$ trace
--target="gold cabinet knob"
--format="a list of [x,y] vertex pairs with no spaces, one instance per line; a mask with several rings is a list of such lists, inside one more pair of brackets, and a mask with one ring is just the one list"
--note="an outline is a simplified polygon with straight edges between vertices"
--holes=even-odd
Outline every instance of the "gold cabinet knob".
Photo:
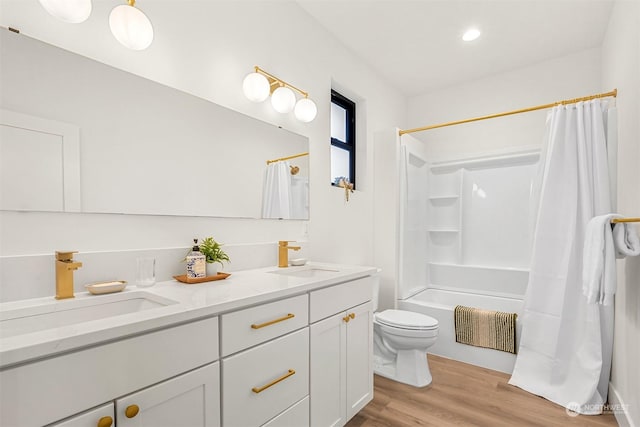
[[134,404],[135,405],[129,405],[125,410],[125,414],[127,418],[132,418],[136,416],[139,412],[139,408],[138,406]]
[[355,313],[350,313],[349,316],[351,319],[354,319],[356,315]]
[[111,416],[107,416],[100,418],[97,424],[97,427],[111,427],[113,424],[113,420]]
[[343,317],[343,321],[347,323],[351,320],[351,318],[348,314],[347,316]]

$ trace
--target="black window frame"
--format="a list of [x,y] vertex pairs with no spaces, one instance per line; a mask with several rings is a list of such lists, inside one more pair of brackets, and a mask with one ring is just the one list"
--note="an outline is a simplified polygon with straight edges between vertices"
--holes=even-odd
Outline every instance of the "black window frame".
[[[339,106],[345,109],[346,113],[346,137],[347,141],[342,141],[338,139],[331,137],[331,145],[347,151],[349,152],[349,181],[353,186],[354,190],[356,187],[356,134],[355,130],[356,124],[355,120],[356,116],[356,103],[352,101],[336,91],[332,89],[331,92],[331,103]],[[333,181],[330,185],[337,186]]]

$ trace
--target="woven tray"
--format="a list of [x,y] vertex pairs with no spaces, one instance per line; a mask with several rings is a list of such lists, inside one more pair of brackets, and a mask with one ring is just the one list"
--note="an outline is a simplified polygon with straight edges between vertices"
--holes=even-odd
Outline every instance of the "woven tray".
[[220,272],[216,275],[212,276],[208,276],[200,278],[188,278],[186,274],[185,275],[173,276],[177,281],[187,284],[195,284],[213,281],[222,280],[226,279],[232,274]]

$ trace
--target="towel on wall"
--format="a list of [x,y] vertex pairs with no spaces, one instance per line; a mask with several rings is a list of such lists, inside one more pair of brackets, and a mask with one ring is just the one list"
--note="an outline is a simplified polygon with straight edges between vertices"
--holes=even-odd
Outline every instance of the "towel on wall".
[[623,258],[627,256],[636,256],[640,255],[640,241],[635,227],[629,223],[616,223],[613,229],[613,239],[617,258]]
[[583,293],[587,298],[587,303],[596,304],[611,305],[616,291],[617,281],[615,260],[616,256],[611,223],[612,218],[618,218],[622,216],[615,214],[607,214],[594,217],[589,222],[586,229],[583,253]]
[[495,349],[516,354],[516,313],[508,313],[490,310],[486,310],[458,305],[454,310],[454,315],[456,342],[481,347]]

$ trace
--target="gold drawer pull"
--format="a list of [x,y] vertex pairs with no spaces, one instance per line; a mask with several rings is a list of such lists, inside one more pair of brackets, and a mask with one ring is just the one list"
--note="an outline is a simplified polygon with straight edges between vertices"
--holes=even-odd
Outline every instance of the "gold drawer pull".
[[349,316],[352,320],[353,319],[356,317],[356,314],[354,313],[350,313]]
[[113,421],[112,417],[108,416],[106,416],[101,418],[100,418],[97,424],[97,427],[111,427],[113,423]]
[[290,319],[295,317],[295,315],[291,313],[290,313],[286,315],[286,316],[263,323],[259,324],[252,324],[251,327],[253,329],[259,329],[277,323]]
[[255,393],[259,393],[286,379],[296,373],[294,369],[289,369],[287,374],[286,374],[279,378],[261,387],[253,387],[252,390]]
[[347,323],[351,320],[350,316],[348,315],[344,317],[343,316],[343,321]]
[[125,414],[127,418],[132,418],[136,416],[139,412],[139,408],[138,405],[134,405],[136,404],[128,406],[125,410]]

